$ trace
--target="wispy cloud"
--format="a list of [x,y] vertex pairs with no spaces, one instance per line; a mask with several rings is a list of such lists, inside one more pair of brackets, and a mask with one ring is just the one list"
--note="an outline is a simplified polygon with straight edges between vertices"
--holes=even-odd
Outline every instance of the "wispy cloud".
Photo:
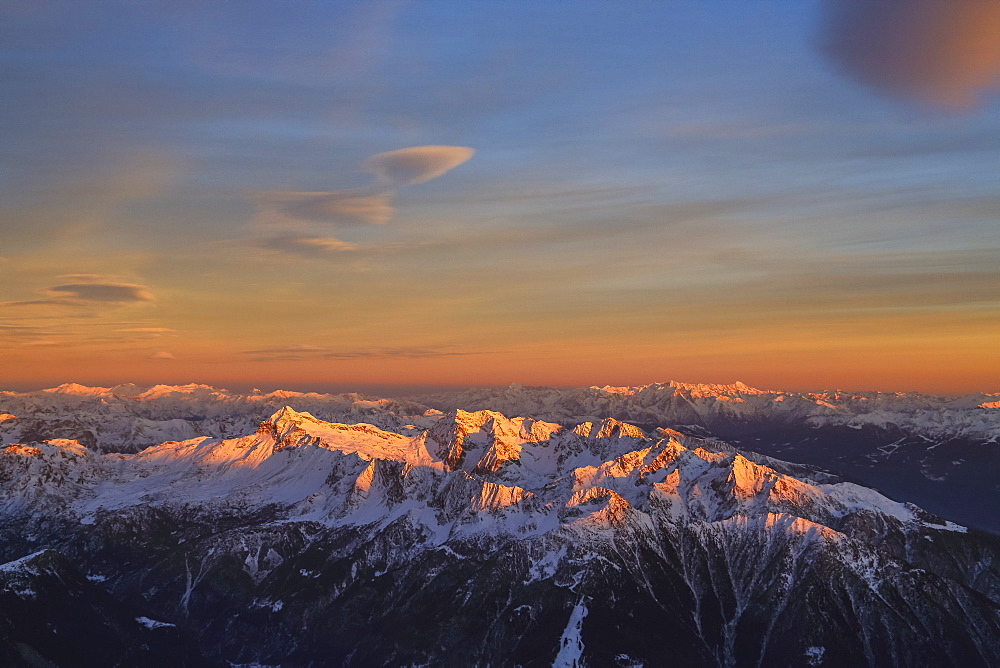
[[994,0],[826,0],[827,18],[822,35],[822,48],[839,68],[856,80],[894,95],[956,109],[974,107],[980,94],[1000,84],[1000,3]]
[[463,351],[444,346],[418,347],[393,347],[345,350],[302,344],[291,345],[246,351],[242,354],[254,356],[253,361],[291,361],[311,359],[344,360],[369,359],[418,359],[450,357],[483,354],[479,351]]
[[149,334],[170,333],[176,331],[170,328],[158,327],[136,327],[132,328],[115,329],[116,332],[131,333],[151,333]]
[[81,309],[85,316],[82,320],[77,312],[65,308],[66,304],[59,304],[56,309],[62,312],[61,316],[38,315],[30,309],[21,309],[17,311],[19,318],[0,321],[0,348],[19,348],[58,345],[65,348],[95,345],[114,347],[158,339],[174,334],[174,329],[154,326],[139,326],[121,327],[121,325],[135,323],[104,322],[101,316],[103,310],[100,306]]
[[358,245],[330,237],[319,237],[287,235],[257,240],[254,245],[264,249],[295,256],[313,259],[327,259],[358,250]]
[[160,351],[155,353],[154,353],[147,358],[151,360],[164,361],[176,360],[176,357],[172,353],[165,351]]
[[395,211],[392,205],[392,193],[360,190],[344,190],[329,192],[306,192],[280,191],[268,194],[268,198],[274,203],[276,209],[285,215],[298,220],[343,225],[366,224],[384,224],[390,220]]
[[56,278],[65,281],[95,283],[114,282],[117,278],[114,276],[105,274],[87,273],[71,273],[56,276]]

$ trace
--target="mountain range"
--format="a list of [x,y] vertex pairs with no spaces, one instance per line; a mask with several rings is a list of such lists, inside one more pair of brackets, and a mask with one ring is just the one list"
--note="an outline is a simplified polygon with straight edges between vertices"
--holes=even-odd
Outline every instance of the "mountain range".
[[[637,388],[506,388],[400,399],[284,392],[239,394],[204,386],[91,388],[69,385],[35,393],[0,393],[0,660],[9,665],[495,665],[622,666],[895,665],[1000,666],[1000,537],[926,510],[917,498],[893,500],[834,467],[786,461],[756,445],[780,450],[770,433],[811,433],[813,440],[786,438],[780,444],[795,455],[837,440],[832,435],[903,435],[942,448],[977,442],[989,460],[1000,428],[993,394],[953,400],[905,394],[799,394],[674,383]],[[929,484],[952,485],[963,465],[938,473],[927,455],[915,469]],[[877,471],[903,460],[893,452],[867,459]]]
[[844,392],[805,393],[754,389],[743,384],[711,385],[672,382],[635,387],[594,387],[567,389],[516,385],[391,399],[354,394],[326,394],[283,391],[240,393],[203,385],[98,388],[71,384],[31,393],[0,392],[0,444],[69,438],[100,452],[135,452],[164,441],[206,436],[225,438],[243,435],[287,403],[328,421],[364,422],[392,430],[424,420],[429,410],[495,410],[508,415],[531,416],[567,426],[610,417],[648,428],[667,427],[789,460],[812,464],[968,525],[1000,534],[1000,394],[976,393],[953,399],[916,393]]

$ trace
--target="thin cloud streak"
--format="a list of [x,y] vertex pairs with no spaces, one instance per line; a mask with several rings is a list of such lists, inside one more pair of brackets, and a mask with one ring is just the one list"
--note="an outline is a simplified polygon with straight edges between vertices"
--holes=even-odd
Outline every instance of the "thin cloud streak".
[[343,225],[375,224],[380,225],[387,223],[395,212],[392,204],[392,192],[373,192],[362,190],[344,190],[328,192],[307,192],[281,191],[269,194],[268,199],[272,200],[279,212],[291,218],[305,221]]
[[260,248],[294,256],[311,259],[330,259],[347,253],[351,253],[359,249],[358,245],[330,237],[319,237],[288,235],[266,238],[253,243]]
[[241,354],[255,356],[252,361],[259,362],[282,361],[297,361],[309,359],[342,360],[387,359],[431,359],[486,354],[482,351],[469,351],[451,350],[444,347],[405,347],[343,350],[300,344],[287,346],[245,351]]
[[161,327],[137,327],[133,328],[117,329],[116,332],[131,333],[170,333],[176,331],[172,329]]

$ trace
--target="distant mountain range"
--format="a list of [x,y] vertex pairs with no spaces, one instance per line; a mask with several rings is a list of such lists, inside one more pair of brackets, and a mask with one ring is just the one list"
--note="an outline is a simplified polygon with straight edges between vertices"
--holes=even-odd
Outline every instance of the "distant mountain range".
[[913,393],[845,392],[809,393],[758,390],[744,385],[701,385],[672,382],[638,387],[594,387],[571,389],[520,386],[417,396],[406,399],[383,399],[357,394],[336,395],[285,391],[243,394],[202,385],[95,388],[72,384],[29,393],[0,392],[0,443],[43,441],[52,438],[70,438],[101,452],[135,452],[164,441],[206,436],[225,438],[242,435],[286,403],[330,421],[369,423],[392,430],[410,423],[425,424],[427,410],[496,410],[508,415],[524,415],[565,425],[611,417],[647,428],[667,427],[789,460],[813,464],[968,525],[1000,533],[1000,394],[972,394],[955,399]]
[[[903,434],[931,451],[976,442],[988,465],[1000,423],[994,394],[952,400],[916,395],[811,395],[675,383],[637,388],[510,388],[395,400],[288,392],[243,395],[203,386],[91,388],[70,385],[34,393],[0,393],[0,659],[4,665],[368,666],[373,665],[706,666],[811,665],[1000,666],[1000,538],[901,502],[828,470],[761,454],[763,448],[836,453],[838,439],[860,434],[860,442],[839,441],[842,452],[868,452],[872,471],[888,470],[903,458],[873,440]],[[914,469],[929,484],[947,487],[960,477],[961,463],[939,475],[929,454]],[[731,433],[755,447],[742,449],[720,440]],[[773,440],[780,431],[808,436]]]

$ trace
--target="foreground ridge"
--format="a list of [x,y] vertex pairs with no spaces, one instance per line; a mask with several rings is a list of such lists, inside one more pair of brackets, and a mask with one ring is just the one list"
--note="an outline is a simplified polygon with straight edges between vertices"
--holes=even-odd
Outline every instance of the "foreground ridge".
[[[296,666],[324,660],[350,665],[440,663],[655,665],[669,660],[685,665],[888,664],[995,665],[1000,659],[1000,541],[823,472],[664,428],[645,429],[610,417],[568,426],[486,410],[424,411],[394,429],[362,422],[330,422],[285,405],[236,438],[199,437],[165,442],[134,454],[103,454],[68,438],[6,446],[0,453],[0,524],[5,596],[30,600],[42,571],[24,566],[46,549],[138,621],[134,634],[173,632],[198,649],[202,660]],[[27,645],[44,657],[45,643],[35,638]]]

